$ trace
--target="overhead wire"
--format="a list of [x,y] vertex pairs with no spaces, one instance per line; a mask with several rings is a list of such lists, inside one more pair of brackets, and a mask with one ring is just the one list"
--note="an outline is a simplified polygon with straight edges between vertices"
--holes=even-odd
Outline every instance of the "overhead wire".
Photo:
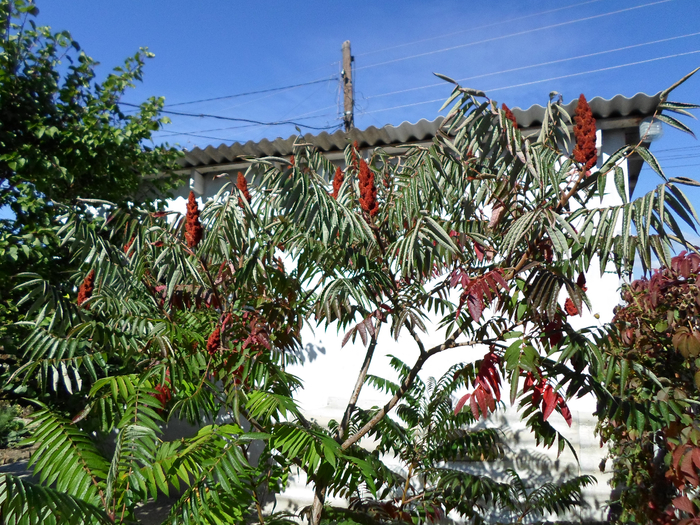
[[536,13],[519,17],[502,20],[496,22],[449,33],[405,43],[383,48],[369,51],[355,55],[355,57],[360,57],[400,48],[412,45],[449,37],[468,32],[476,31],[493,27],[500,25],[511,23],[538,16],[542,16],[556,12],[599,2],[603,0],[589,0],[583,2]]
[[[244,125],[231,126],[216,128],[212,128],[196,130],[192,130],[185,132],[178,132],[170,130],[161,130],[161,132],[165,132],[173,134],[203,133],[232,130],[236,129],[253,128],[264,126],[259,124],[242,124]],[[335,115],[331,113],[326,113],[326,114],[315,116],[298,118],[300,117],[292,117],[289,119],[300,120],[304,120],[317,119],[329,117],[335,117]]]
[[176,103],[171,104],[167,104],[163,107],[171,107],[216,101],[252,95],[288,90],[315,84],[324,83],[334,80],[338,80],[338,77],[333,76],[328,78],[319,79],[312,81],[286,86],[278,87],[246,92],[223,96]]
[[355,68],[357,71],[386,65],[394,63],[413,59],[477,45],[496,41],[546,30],[601,18],[652,6],[670,2],[675,0],[657,0],[643,4],[601,14],[590,16],[531,29],[507,34],[458,45],[398,58],[382,62],[367,65]]
[[694,146],[681,147],[671,148],[664,148],[666,149],[655,150],[654,153],[683,150],[693,149],[700,148],[700,145],[696,145]]
[[[206,135],[202,135],[198,133],[194,132],[182,132],[166,130],[162,130],[158,133],[166,133],[172,136],[187,136],[214,140],[218,140],[230,142],[237,140],[230,137],[218,137]],[[232,128],[222,128],[225,129],[232,129],[249,128],[264,127],[264,125],[246,125]],[[326,128],[329,131],[339,129],[344,125],[340,123]]]
[[[287,120],[297,121],[295,120],[308,120],[334,116],[337,120],[341,118],[331,113],[326,113],[321,115],[307,116],[324,110],[335,108],[337,106],[333,105],[332,106],[328,106],[288,118]],[[215,128],[211,128],[196,130],[192,130],[186,133],[205,133],[215,131],[221,131],[235,129],[261,127],[257,124],[244,124],[242,125],[225,127]]]
[[[700,49],[691,51],[643,60],[591,70],[563,75],[505,86],[487,89],[483,91],[490,93],[520,87],[569,78],[627,67],[637,65],[684,56],[700,53]],[[369,114],[415,106],[444,101],[445,97],[424,101],[367,111],[363,114]]]
[[[582,59],[588,58],[625,50],[672,41],[695,36],[700,36],[700,31],[688,34],[635,44],[597,52],[571,57],[518,67],[456,79],[457,82],[461,82],[520,71]],[[365,99],[372,99],[431,88],[444,86],[445,82],[441,82],[432,84],[373,95],[365,97]]]
[[[219,115],[199,113],[201,114],[181,112],[168,110],[161,110],[160,112],[164,114],[200,118],[209,118],[213,119],[238,122],[242,122],[266,126],[289,125],[295,125],[301,128],[304,128],[318,130],[325,130],[333,128],[335,126],[318,127],[305,125],[289,120],[266,122],[250,119],[230,117]],[[132,107],[141,107],[137,105],[124,102],[120,104]]]

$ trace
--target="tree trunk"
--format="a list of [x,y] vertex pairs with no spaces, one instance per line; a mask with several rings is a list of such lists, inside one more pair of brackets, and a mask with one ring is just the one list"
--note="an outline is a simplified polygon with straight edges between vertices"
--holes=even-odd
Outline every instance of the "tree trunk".
[[315,487],[314,499],[312,505],[310,523],[310,525],[319,525],[322,516],[323,508],[325,503],[326,487],[324,486],[322,487],[317,484]]

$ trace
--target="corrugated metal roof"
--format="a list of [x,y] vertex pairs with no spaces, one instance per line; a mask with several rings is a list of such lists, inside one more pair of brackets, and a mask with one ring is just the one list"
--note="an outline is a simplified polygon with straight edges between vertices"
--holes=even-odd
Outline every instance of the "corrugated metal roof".
[[[349,132],[337,131],[331,134],[325,132],[315,135],[309,133],[303,136],[304,141],[314,146],[324,153],[343,150],[349,142],[357,141],[360,148],[379,147],[429,140],[435,135],[443,120],[443,116],[431,121],[423,119],[415,123],[404,122],[398,126],[387,125],[381,128],[371,126],[363,130],[354,129]],[[230,145],[221,144],[217,147],[209,146],[204,149],[196,148],[187,152],[181,162],[184,168],[194,168],[229,163],[248,158],[257,158],[267,156],[286,156],[291,154],[293,146],[299,136],[293,135],[286,139],[278,138],[272,141],[265,139],[258,142],[249,141],[243,144],[237,142]],[[617,95],[610,99],[596,97],[588,102],[596,119],[607,119],[619,117],[649,116],[653,113],[660,101],[660,93],[653,95],[638,93],[632,97]],[[546,108],[539,105],[534,105],[524,110],[516,107],[512,110],[521,128],[535,127],[541,125]],[[573,100],[563,107],[572,115],[578,100]]]

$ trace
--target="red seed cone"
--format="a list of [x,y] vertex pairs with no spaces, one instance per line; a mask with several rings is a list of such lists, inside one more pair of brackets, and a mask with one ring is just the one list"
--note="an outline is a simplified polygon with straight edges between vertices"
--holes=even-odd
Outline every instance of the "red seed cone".
[[553,248],[552,243],[550,239],[545,239],[537,242],[537,248],[540,254],[542,255],[545,262],[550,263],[553,261]]
[[[251,197],[248,188],[247,181],[244,175],[240,172],[238,172],[237,181],[237,187],[243,195],[250,204]],[[244,205],[243,200],[239,198],[239,204],[243,209]]]
[[208,339],[206,348],[209,355],[213,355],[218,352],[221,344],[220,327],[217,327],[211,334]]
[[577,284],[581,290],[585,292],[587,291],[586,280],[585,276],[583,272],[581,272],[578,277],[577,280]]
[[362,210],[367,213],[370,217],[374,217],[378,213],[379,209],[377,198],[377,190],[375,184],[375,179],[374,174],[369,168],[364,159],[360,159],[359,176],[360,202]]
[[502,103],[502,109],[505,113],[505,117],[513,123],[513,127],[516,128],[518,127],[516,118],[512,112],[509,108],[505,103]]
[[135,236],[132,236],[128,242],[124,245],[123,249],[124,253],[128,255],[130,249],[135,239]]
[[573,152],[574,159],[585,167],[582,168],[587,171],[594,167],[597,161],[596,140],[596,122],[584,95],[581,93],[574,115],[574,134],[576,141],[576,145]]
[[567,298],[565,302],[564,308],[567,314],[571,316],[574,316],[579,314],[579,312],[576,306],[572,300],[571,298]]
[[352,146],[351,153],[351,165],[353,169],[358,170],[359,170],[358,157],[359,159],[358,151],[359,153],[359,146],[357,141],[354,141]]
[[340,188],[344,181],[344,176],[343,172],[339,166],[336,169],[335,174],[333,180],[333,191],[331,195],[334,199],[337,199],[339,192]]
[[[91,298],[94,289],[95,273],[94,269],[92,269],[85,278],[81,284],[79,288],[77,300],[77,304],[81,306],[89,299]],[[86,305],[82,307],[89,310],[89,305]]]
[[203,235],[203,229],[199,217],[200,212],[198,206],[194,193],[191,191],[188,198],[186,218],[185,229],[185,239],[189,248],[195,248],[201,240]]

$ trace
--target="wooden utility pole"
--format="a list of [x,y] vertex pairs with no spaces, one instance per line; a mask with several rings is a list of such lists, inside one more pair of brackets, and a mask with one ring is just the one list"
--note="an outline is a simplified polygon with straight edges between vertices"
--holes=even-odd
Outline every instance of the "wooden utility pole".
[[342,45],[342,69],[341,76],[343,84],[344,102],[344,111],[343,118],[346,132],[354,128],[354,100],[352,78],[352,63],[354,59],[351,54],[351,48],[350,41],[345,41]]

